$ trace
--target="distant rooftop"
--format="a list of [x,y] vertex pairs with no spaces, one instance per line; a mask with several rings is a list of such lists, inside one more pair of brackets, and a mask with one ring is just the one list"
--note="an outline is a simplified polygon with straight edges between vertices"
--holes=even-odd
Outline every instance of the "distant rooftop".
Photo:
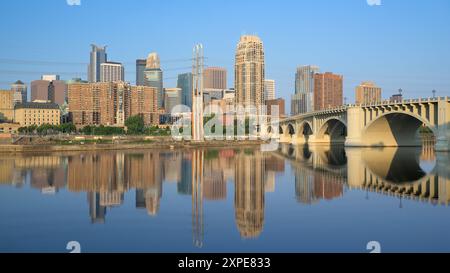
[[15,106],[15,109],[59,109],[59,105],[55,103],[51,103],[31,102],[27,102],[25,103],[20,103]]

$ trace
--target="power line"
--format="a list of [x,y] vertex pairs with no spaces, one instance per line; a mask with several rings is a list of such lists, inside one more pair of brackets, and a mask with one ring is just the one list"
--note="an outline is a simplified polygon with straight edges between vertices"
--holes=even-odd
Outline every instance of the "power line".
[[[69,62],[55,61],[33,60],[14,59],[6,58],[0,58],[0,64],[24,65],[49,65],[68,66],[72,65],[81,66],[85,66],[90,64],[87,62]],[[188,58],[190,59],[174,59],[162,60],[161,63],[180,63],[191,62],[193,58]],[[136,65],[136,61],[132,62],[126,61],[128,62],[122,62],[123,65]]]

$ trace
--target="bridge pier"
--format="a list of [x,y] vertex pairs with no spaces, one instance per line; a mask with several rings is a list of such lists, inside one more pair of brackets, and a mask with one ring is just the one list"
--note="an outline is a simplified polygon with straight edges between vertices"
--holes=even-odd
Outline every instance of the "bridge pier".
[[438,100],[438,121],[436,141],[436,151],[450,151],[450,104],[447,99],[443,100]]
[[347,111],[347,135],[345,143],[345,147],[360,147],[364,146],[362,140],[362,135],[364,120],[364,113],[361,107],[350,107]]

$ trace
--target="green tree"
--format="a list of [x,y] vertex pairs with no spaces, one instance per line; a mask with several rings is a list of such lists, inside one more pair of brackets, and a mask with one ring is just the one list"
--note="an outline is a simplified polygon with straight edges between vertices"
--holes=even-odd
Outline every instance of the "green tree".
[[138,115],[128,118],[125,122],[125,126],[126,126],[128,130],[128,134],[135,135],[139,135],[144,133],[145,132],[144,121],[142,116]]

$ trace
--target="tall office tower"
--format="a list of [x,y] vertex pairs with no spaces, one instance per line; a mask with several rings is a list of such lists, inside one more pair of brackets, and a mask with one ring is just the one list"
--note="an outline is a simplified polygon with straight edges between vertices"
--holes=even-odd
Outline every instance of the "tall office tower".
[[121,63],[113,62],[105,62],[100,65],[100,82],[115,82],[124,81],[124,68],[122,64]]
[[376,103],[381,101],[382,90],[381,88],[376,86],[375,83],[371,82],[362,82],[358,87],[357,85],[355,92],[357,93],[355,94],[356,100],[356,104],[365,104]]
[[237,46],[235,61],[235,79],[236,99],[236,103],[245,107],[248,106],[260,106],[264,104],[264,80],[265,76],[264,53],[263,44],[259,37],[250,35],[242,35]]
[[15,83],[11,85],[11,90],[15,92],[14,99],[15,103],[23,103],[27,102],[27,85],[22,82],[22,81],[19,80],[15,82]]
[[31,102],[38,100],[41,101],[50,101],[59,105],[63,105],[67,99],[67,85],[64,81],[56,80],[51,81],[43,80],[37,80],[31,82]]
[[343,105],[343,76],[334,74],[329,72],[322,74],[315,74],[314,79],[314,110],[321,110],[338,107]]
[[88,81],[91,82],[99,82],[100,80],[100,65],[103,63],[107,62],[106,46],[102,47],[97,46],[95,45],[91,45],[92,51],[91,49],[90,58],[90,63],[88,67]]
[[0,90],[0,122],[9,122],[13,121],[14,117],[14,91],[10,90]]
[[264,82],[264,101],[270,100],[274,100],[275,98],[275,80],[266,79]]
[[41,76],[41,80],[52,82],[50,81],[58,81],[60,80],[60,76],[58,75],[52,75],[46,74],[48,75],[43,75]]
[[227,85],[227,71],[225,68],[217,67],[209,67],[204,70],[204,88],[207,89],[226,89]]
[[186,73],[178,75],[177,86],[179,88],[182,90],[182,101],[181,99],[182,104],[192,109],[192,87],[193,89],[192,83],[192,79],[193,77],[191,72],[187,73]]
[[157,53],[151,53],[148,57],[146,63],[146,68],[144,72],[145,77],[145,86],[153,87],[157,89],[158,95],[158,107],[161,108],[164,106],[163,73],[160,66],[160,61],[159,57]]
[[164,99],[164,106],[166,113],[171,113],[172,109],[176,106],[182,104],[182,89],[178,88],[165,88],[164,91],[165,98]]
[[54,80],[49,83],[48,88],[48,101],[58,104],[60,106],[66,103],[67,99],[67,84],[63,81],[58,80]]
[[144,72],[146,68],[147,61],[144,59],[137,59],[136,62],[136,86],[144,86],[145,84],[145,77]]
[[295,93],[292,97],[291,114],[296,115],[315,111],[314,110],[314,75],[319,72],[319,67],[315,66],[307,65],[298,67],[295,78]]
[[31,82],[31,99],[30,101],[32,102],[36,100],[43,100],[47,101],[48,99],[48,93],[49,81],[43,80],[36,80]]
[[235,156],[235,196],[234,200],[236,223],[242,238],[255,238],[259,236],[263,229],[264,221],[264,213],[265,203],[264,194],[265,192],[264,187],[265,167],[264,156],[262,152],[258,151],[254,151],[252,154],[241,152]]

